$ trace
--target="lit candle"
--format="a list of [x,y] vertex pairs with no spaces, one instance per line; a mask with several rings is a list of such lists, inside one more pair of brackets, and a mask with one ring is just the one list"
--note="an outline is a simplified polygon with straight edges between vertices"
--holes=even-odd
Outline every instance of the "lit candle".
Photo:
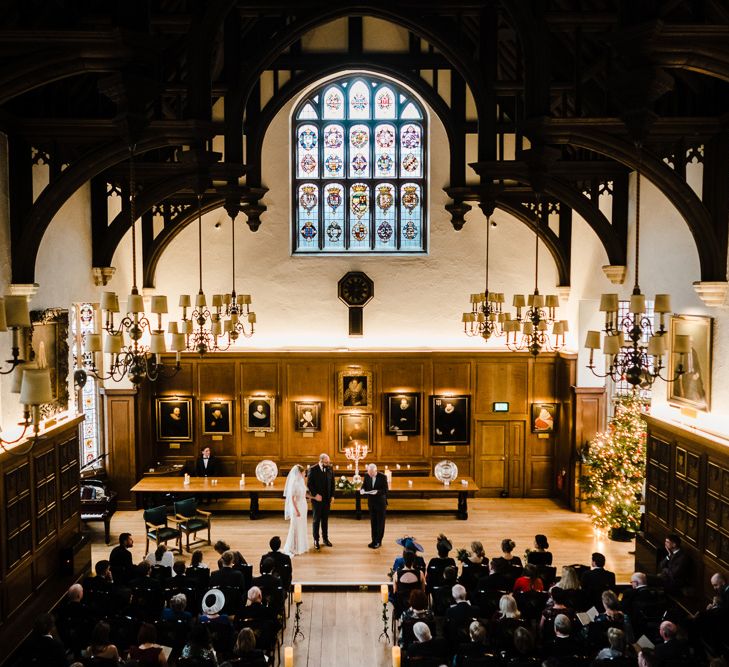
[[[287,645],[284,649],[284,667],[294,667],[293,647]],[[398,664],[399,666],[399,661]]]
[[392,667],[401,667],[401,648],[398,646],[392,646]]
[[398,471],[401,467],[402,466],[398,463],[397,465],[396,463],[396,469],[398,469]]
[[244,483],[245,483],[245,475],[243,472],[241,475],[241,482]]
[[382,584],[381,587],[381,599],[383,604],[387,604],[387,603],[389,599],[389,592],[388,585],[386,584]]
[[293,601],[297,604],[302,602],[302,585],[300,584],[295,584],[294,587]]
[[411,487],[413,486],[413,482],[412,480],[408,480],[408,486]]
[[406,466],[409,471],[411,469],[411,465],[410,464],[406,464],[408,465]]

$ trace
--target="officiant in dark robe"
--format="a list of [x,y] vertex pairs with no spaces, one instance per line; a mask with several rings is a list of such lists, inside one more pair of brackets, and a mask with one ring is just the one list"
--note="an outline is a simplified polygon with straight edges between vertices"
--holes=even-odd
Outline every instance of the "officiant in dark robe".
[[332,544],[329,540],[328,529],[328,519],[335,486],[334,475],[331,466],[330,458],[327,454],[321,453],[318,464],[312,465],[308,472],[307,484],[312,504],[314,546],[318,550],[320,546],[319,539],[321,527],[322,542],[331,548]]
[[359,493],[367,496],[371,527],[371,541],[367,546],[374,549],[381,547],[382,541],[384,536],[387,501],[388,484],[386,476],[378,472],[376,464],[370,463],[367,467],[367,473],[364,477],[362,486]]

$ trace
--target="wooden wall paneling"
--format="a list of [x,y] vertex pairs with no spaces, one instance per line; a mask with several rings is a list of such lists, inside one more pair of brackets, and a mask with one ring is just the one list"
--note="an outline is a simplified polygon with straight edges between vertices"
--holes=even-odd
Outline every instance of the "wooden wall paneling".
[[437,358],[433,361],[432,368],[433,377],[432,380],[432,390],[433,394],[441,394],[445,393],[460,394],[471,394],[471,362],[466,360],[462,361],[453,360],[449,361]]
[[[240,398],[236,391],[236,364],[234,360],[224,357],[211,359],[209,363],[197,363],[195,368],[197,387],[196,399],[193,406],[194,418],[195,447],[192,453],[195,459],[202,449],[209,446],[220,461],[223,471],[221,475],[238,475],[238,455],[237,438],[240,433],[237,429],[237,413],[240,409]],[[232,427],[232,434],[203,435],[204,425],[203,402],[217,399],[232,401],[230,418]]]
[[535,358],[532,365],[533,377],[533,389],[531,399],[532,402],[545,402],[552,403],[557,401],[557,380],[556,361],[555,357],[540,356]]
[[[333,368],[329,360],[314,359],[310,360],[293,360],[284,364],[285,392],[281,402],[282,406],[280,420],[283,436],[283,458],[304,464],[315,462],[321,452],[328,451],[336,440],[336,426],[333,419],[336,403],[332,398],[333,376]],[[295,405],[296,401],[322,401],[321,422],[321,430],[310,434],[300,433],[295,430]]]
[[509,446],[508,450],[509,472],[507,489],[511,497],[523,497],[525,488],[525,437],[526,423],[523,421],[511,421],[509,424]]
[[[198,402],[195,398],[198,392],[197,375],[197,367],[200,362],[196,355],[190,355],[182,359],[180,371],[171,377],[161,377],[154,384],[143,382],[138,399],[141,409],[137,413],[140,418],[138,425],[139,444],[136,448],[139,458],[137,465],[138,474],[163,461],[170,463],[185,463],[195,458],[199,451],[199,427]],[[171,397],[169,396],[193,397],[192,412],[192,424],[193,442],[157,442],[157,435],[155,397]],[[150,399],[146,404],[147,412],[141,408],[145,403],[141,391],[149,391]],[[142,435],[142,430],[148,434],[150,446],[145,447],[141,444],[145,439]],[[145,424],[150,425],[146,429]]]
[[547,497],[553,494],[555,484],[554,453],[556,434],[548,434],[546,438],[538,436],[545,434],[529,433],[526,439],[526,447],[525,466],[527,497]]
[[475,451],[476,451],[474,468],[475,480],[480,489],[479,495],[488,496],[498,496],[509,486],[509,459],[510,421],[476,421],[476,428]]
[[[380,377],[380,395],[374,398],[377,404],[376,423],[381,445],[377,453],[377,459],[391,461],[412,461],[421,460],[436,452],[429,452],[429,445],[426,445],[428,434],[430,388],[426,384],[430,369],[429,364],[422,360],[417,361],[404,359],[386,359],[380,365],[378,373]],[[420,435],[408,435],[406,440],[398,440],[397,436],[387,431],[386,416],[385,393],[416,392],[420,394]],[[459,472],[462,467],[459,462]]]
[[[270,459],[278,461],[282,458],[282,436],[281,417],[282,405],[279,376],[279,361],[275,360],[247,360],[239,365],[240,385],[240,407],[241,420],[240,455],[244,461],[258,461],[262,459]],[[245,429],[244,398],[253,395],[271,395],[276,397],[276,431],[263,433],[247,432]]]
[[[476,371],[473,407],[474,413],[480,418],[493,414],[492,410],[494,401],[509,401],[509,417],[515,419],[524,419],[528,412],[528,359],[520,358],[502,360],[498,356],[494,360],[478,361],[475,365]],[[503,415],[498,415],[498,419],[503,419]]]
[[136,391],[132,389],[113,389],[101,388],[105,419],[105,437],[107,456],[107,472],[113,488],[117,491],[119,509],[137,509],[130,488],[136,483],[138,476],[136,461],[136,436],[135,403]]
[[[562,446],[557,465],[561,468],[567,468],[568,476],[564,483],[562,496],[572,509],[576,511],[583,511],[582,494],[579,481],[582,471],[581,458],[578,453],[597,433],[602,432],[606,429],[607,412],[607,396],[605,387],[582,387],[570,386],[571,397],[569,415],[571,429],[569,434],[565,431],[564,435],[570,435],[568,444],[569,452],[564,452],[565,442]],[[564,433],[560,431],[560,436]]]

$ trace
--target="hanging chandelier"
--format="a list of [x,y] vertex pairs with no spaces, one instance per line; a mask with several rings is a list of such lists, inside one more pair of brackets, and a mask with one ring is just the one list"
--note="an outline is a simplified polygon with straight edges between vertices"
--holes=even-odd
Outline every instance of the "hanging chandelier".
[[[528,351],[535,357],[542,351],[560,351],[565,345],[565,336],[569,329],[567,320],[557,320],[556,312],[559,305],[558,295],[541,295],[538,288],[539,246],[541,214],[540,197],[537,193],[535,224],[535,287],[533,293],[528,295],[514,294],[513,305],[516,310],[516,318],[503,321],[503,326],[506,336],[506,346],[512,351]],[[552,326],[551,335],[549,330]]]
[[[197,197],[198,217],[198,240],[199,290],[195,298],[195,305],[188,319],[188,308],[192,307],[190,295],[181,295],[179,304],[182,309],[182,317],[183,333],[186,338],[186,349],[197,352],[201,357],[208,352],[225,351],[230,345],[230,341],[221,345],[220,339],[223,333],[223,323],[222,318],[224,306],[223,295],[217,294],[213,295],[211,310],[207,304],[207,299],[203,289],[202,240],[202,193],[198,193]],[[169,327],[173,332],[177,332],[177,322],[172,322]]]
[[236,274],[235,263],[235,217],[231,216],[232,273],[232,291],[222,296],[225,318],[223,325],[223,331],[228,337],[229,345],[233,343],[242,335],[246,338],[250,338],[255,332],[256,314],[251,309],[252,300],[250,294],[236,294],[235,279]]
[[470,337],[481,336],[486,342],[491,338],[502,337],[505,333],[504,329],[505,321],[510,320],[511,314],[503,312],[504,294],[489,290],[489,248],[491,221],[491,215],[487,213],[486,222],[486,244],[485,259],[486,271],[485,292],[470,294],[471,311],[463,312],[462,319],[465,334]]
[[[685,355],[690,352],[690,335],[677,335],[674,340],[673,353],[679,354],[673,377],[665,377],[662,373],[665,367],[666,339],[665,315],[671,312],[670,294],[656,294],[653,311],[659,314],[659,326],[654,331],[654,324],[646,314],[646,299],[639,286],[640,201],[641,189],[640,158],[636,184],[636,221],[635,280],[627,314],[620,316],[618,294],[601,294],[600,311],[605,313],[605,325],[600,331],[587,331],[585,346],[590,352],[587,368],[598,377],[610,377],[615,383],[625,379],[635,390],[650,387],[658,377],[667,382],[674,382],[685,373]],[[605,359],[605,373],[597,372],[594,362],[594,351],[602,349]],[[601,347],[601,331],[604,334]]]
[[[85,370],[101,380],[111,379],[118,382],[127,376],[133,385],[138,386],[146,379],[153,382],[160,377],[170,377],[180,371],[180,353],[184,348],[184,336],[172,335],[171,350],[176,352],[176,365],[170,369],[161,362],[161,355],[167,353],[164,331],[162,324],[162,315],[168,312],[166,296],[152,296],[150,312],[157,317],[157,327],[153,328],[145,313],[143,298],[137,287],[136,244],[136,188],[134,162],[134,147],[130,146],[130,166],[129,193],[132,249],[132,288],[126,304],[127,313],[117,325],[115,321],[115,314],[120,312],[118,296],[115,292],[103,292],[101,302],[104,336],[102,348],[102,333],[86,334],[84,349],[89,362]],[[108,370],[105,374],[96,367],[95,356],[102,351],[109,355]],[[149,344],[141,342],[145,333],[149,333]]]

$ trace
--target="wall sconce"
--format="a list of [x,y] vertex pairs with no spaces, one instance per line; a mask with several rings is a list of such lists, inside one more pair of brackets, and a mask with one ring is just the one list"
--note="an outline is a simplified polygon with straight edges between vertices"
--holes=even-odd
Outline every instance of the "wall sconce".
[[10,329],[12,333],[12,359],[6,360],[11,366],[6,370],[0,370],[0,374],[9,374],[23,361],[20,357],[20,332],[22,328],[30,328],[31,324],[27,298],[25,296],[7,295],[3,298],[0,298],[0,332],[4,332]]

